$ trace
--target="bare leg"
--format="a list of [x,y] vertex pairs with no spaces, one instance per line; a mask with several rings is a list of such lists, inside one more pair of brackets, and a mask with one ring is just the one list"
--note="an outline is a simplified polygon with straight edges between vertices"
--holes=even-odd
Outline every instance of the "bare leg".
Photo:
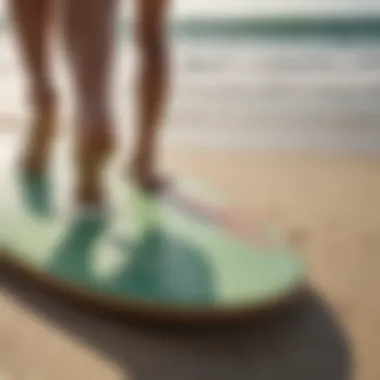
[[49,43],[52,7],[54,1],[48,0],[10,0],[9,4],[15,27],[16,32],[21,48],[22,57],[25,63],[29,84],[29,90],[33,106],[34,118],[29,140],[26,147],[25,156],[23,166],[26,171],[42,171],[47,163],[49,153],[53,138],[55,121],[54,92],[50,77],[49,56]]
[[87,205],[98,205],[103,201],[102,190],[102,172],[113,147],[113,132],[110,107],[110,78],[113,52],[115,21],[117,4],[116,0],[64,0],[63,5],[63,22],[67,51],[73,73],[77,96],[76,161],[78,172],[78,185],[77,194],[78,202]]
[[167,87],[167,74],[168,70],[166,41],[165,34],[165,26],[167,6],[167,0],[137,0],[138,17],[137,34],[141,60],[141,68],[139,84],[138,132],[138,137],[132,165],[132,175],[135,181],[143,188],[154,190],[162,185],[162,180],[157,176],[155,167],[157,160],[157,141],[159,129],[159,123],[163,106],[165,100]]

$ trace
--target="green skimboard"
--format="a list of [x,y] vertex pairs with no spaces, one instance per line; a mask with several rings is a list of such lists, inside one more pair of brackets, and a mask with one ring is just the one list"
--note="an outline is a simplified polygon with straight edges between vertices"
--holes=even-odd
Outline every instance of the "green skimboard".
[[49,286],[63,290],[69,296],[97,303],[102,307],[128,312],[138,311],[156,317],[160,314],[186,318],[221,317],[259,311],[279,305],[290,299],[300,291],[305,279],[305,269],[299,257],[287,245],[273,242],[262,244],[260,235],[269,233],[248,220],[235,223],[239,213],[227,202],[197,183],[179,179],[174,191],[154,197],[142,192],[125,182],[116,163],[109,171],[106,181],[112,202],[108,214],[87,210],[78,210],[71,202],[72,178],[69,163],[59,163],[51,170],[49,178],[34,176],[27,178],[19,174],[12,165],[11,154],[1,165],[1,245],[5,251],[7,260],[43,281]]

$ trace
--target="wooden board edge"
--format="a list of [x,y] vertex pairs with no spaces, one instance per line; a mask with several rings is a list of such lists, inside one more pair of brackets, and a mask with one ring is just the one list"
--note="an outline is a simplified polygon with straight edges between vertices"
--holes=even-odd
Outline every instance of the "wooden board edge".
[[229,309],[217,308],[208,308],[201,310],[194,310],[177,308],[153,306],[142,302],[126,301],[73,285],[68,282],[59,279],[24,263],[10,254],[10,250],[3,249],[1,253],[5,270],[21,275],[23,279],[36,285],[41,292],[54,297],[59,297],[66,303],[87,311],[94,312],[101,315],[125,319],[136,319],[140,321],[193,325],[234,323],[266,316],[280,311],[292,305],[306,293],[309,287],[306,277],[287,294],[280,295],[266,302],[262,302],[260,306],[240,306]]

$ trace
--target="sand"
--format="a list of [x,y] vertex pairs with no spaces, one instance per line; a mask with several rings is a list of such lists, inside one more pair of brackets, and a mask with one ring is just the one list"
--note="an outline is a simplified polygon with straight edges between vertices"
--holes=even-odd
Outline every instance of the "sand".
[[[380,277],[378,273],[380,266],[380,159],[372,156],[347,155],[241,151],[214,149],[200,149],[168,145],[164,157],[165,168],[187,173],[220,189],[232,199],[253,212],[271,212],[290,231],[301,231],[300,251],[309,266],[309,276],[312,287],[320,296],[342,332],[347,350],[352,356],[347,363],[354,380],[379,380],[380,324]],[[166,380],[183,379],[206,380],[230,378],[243,379],[251,378],[250,367],[254,361],[264,360],[248,349],[249,342],[240,338],[239,342],[245,342],[240,352],[229,348],[231,342],[223,335],[225,350],[218,345],[208,346],[206,341],[198,346],[186,336],[180,336],[173,344],[173,338],[128,327],[122,334],[112,335],[109,324],[97,323],[93,335],[98,339],[103,334],[109,337],[100,344],[92,344],[83,332],[92,324],[83,319],[83,330],[74,317],[68,317],[76,327],[69,328],[62,322],[63,314],[76,311],[45,312],[52,308],[34,294],[29,295],[25,286],[21,293],[13,289],[16,285],[11,279],[1,300],[0,351],[0,378],[7,380],[82,379],[101,380],[124,379],[149,380],[154,378]],[[119,355],[125,349],[124,361],[113,360],[117,355],[109,355],[107,347],[116,346]],[[308,365],[301,351],[296,356],[300,367]],[[316,366],[317,358],[311,353],[311,361]],[[336,376],[333,380],[342,380]]]

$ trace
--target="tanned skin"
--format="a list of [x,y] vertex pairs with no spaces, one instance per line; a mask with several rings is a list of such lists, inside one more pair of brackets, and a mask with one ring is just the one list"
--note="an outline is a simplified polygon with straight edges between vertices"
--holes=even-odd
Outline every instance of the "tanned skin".
[[[106,164],[114,149],[114,126],[110,102],[112,68],[116,35],[117,0],[66,0],[60,3],[59,19],[72,78],[75,100],[76,138],[75,159],[77,174],[76,196],[78,203],[86,205],[101,205],[104,201],[102,174]],[[51,35],[56,22],[53,18],[56,4],[55,0],[9,0],[10,9],[28,80],[28,87],[33,113],[33,120],[22,160],[22,167],[25,172],[41,173],[47,170],[56,133],[58,96],[52,71],[51,60]],[[140,60],[137,94],[138,118],[138,132],[132,162],[126,170],[128,176],[143,189],[157,191],[165,183],[156,171],[159,125],[166,98],[168,78],[168,65],[165,32],[165,24],[167,13],[167,0],[137,0],[137,12],[136,34]]]

